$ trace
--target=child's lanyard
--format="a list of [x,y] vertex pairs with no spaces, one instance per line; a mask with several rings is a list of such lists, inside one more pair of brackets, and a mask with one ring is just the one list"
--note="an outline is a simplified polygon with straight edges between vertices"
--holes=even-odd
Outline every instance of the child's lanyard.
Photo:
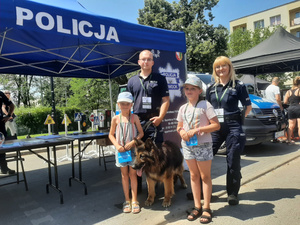
[[140,77],[139,79],[141,84],[146,94],[146,98],[148,95],[148,89],[152,76],[152,75],[151,73],[147,87],[146,89],[145,87],[141,79]]
[[125,134],[124,136],[124,134],[122,124],[122,117],[120,113],[120,128],[122,133],[123,141],[123,147],[124,147],[126,143],[126,139],[129,132],[129,126],[131,114],[129,114],[129,118],[126,131]]
[[194,118],[194,116],[197,104],[199,103],[199,100],[198,100],[194,108],[191,120],[190,121],[189,123],[186,117],[186,113],[188,105],[188,102],[185,108],[184,115],[184,117],[187,123],[188,123],[189,129],[192,129],[190,126]]
[[216,97],[218,104],[218,108],[222,107],[221,106],[221,102],[224,96],[229,88],[229,84],[226,89],[223,93],[219,101],[219,97],[217,92],[217,88],[215,85],[215,91]]

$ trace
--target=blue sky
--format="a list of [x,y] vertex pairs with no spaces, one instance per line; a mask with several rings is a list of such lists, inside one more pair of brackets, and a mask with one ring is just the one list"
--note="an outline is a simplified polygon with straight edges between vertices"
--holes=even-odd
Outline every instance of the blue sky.
[[[252,14],[258,12],[278,6],[287,3],[294,1],[292,0],[220,0],[218,4],[214,7],[212,12],[215,17],[214,21],[211,23],[217,26],[221,24],[229,29],[229,22],[232,20]],[[144,0],[77,0],[88,10],[103,16],[111,17],[123,20],[129,22],[133,23],[137,23],[138,13],[138,9],[142,9],[144,6]]]

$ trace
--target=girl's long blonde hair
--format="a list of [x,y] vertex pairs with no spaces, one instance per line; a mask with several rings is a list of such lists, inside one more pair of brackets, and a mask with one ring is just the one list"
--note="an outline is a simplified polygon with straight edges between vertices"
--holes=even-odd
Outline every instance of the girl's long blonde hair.
[[213,64],[213,76],[215,81],[215,85],[218,85],[220,83],[220,79],[218,75],[216,73],[216,67],[226,64],[229,66],[229,73],[230,79],[232,82],[232,86],[234,89],[235,85],[235,80],[237,80],[234,68],[233,67],[232,63],[228,57],[224,56],[220,56],[216,58]]

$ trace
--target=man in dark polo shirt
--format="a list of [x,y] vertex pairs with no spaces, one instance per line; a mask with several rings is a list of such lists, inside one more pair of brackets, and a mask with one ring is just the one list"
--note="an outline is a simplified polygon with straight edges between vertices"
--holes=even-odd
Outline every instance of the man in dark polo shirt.
[[[134,101],[133,112],[139,116],[140,120],[142,126],[146,124],[148,121],[152,121],[153,126],[149,126],[147,130],[144,130],[144,137],[141,139],[144,141],[149,137],[153,139],[158,147],[162,145],[163,139],[163,134],[161,126],[161,123],[167,112],[170,104],[169,91],[167,82],[165,77],[157,73],[152,73],[152,68],[154,64],[153,58],[153,54],[148,50],[143,50],[139,56],[138,64],[140,65],[141,69],[140,73],[136,75],[129,79],[127,86],[127,90],[133,95]],[[138,191],[141,192],[141,179],[138,178]]]

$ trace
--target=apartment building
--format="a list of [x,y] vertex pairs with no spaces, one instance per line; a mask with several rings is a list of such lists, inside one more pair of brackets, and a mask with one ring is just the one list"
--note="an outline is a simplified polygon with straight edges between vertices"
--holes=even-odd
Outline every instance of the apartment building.
[[275,26],[281,24],[285,26],[287,31],[295,35],[295,36],[300,37],[300,0],[295,1],[291,1],[291,2],[263,11],[230,21],[230,32],[232,32],[236,29],[241,28],[246,30],[250,30],[252,31],[257,28],[270,27]]

